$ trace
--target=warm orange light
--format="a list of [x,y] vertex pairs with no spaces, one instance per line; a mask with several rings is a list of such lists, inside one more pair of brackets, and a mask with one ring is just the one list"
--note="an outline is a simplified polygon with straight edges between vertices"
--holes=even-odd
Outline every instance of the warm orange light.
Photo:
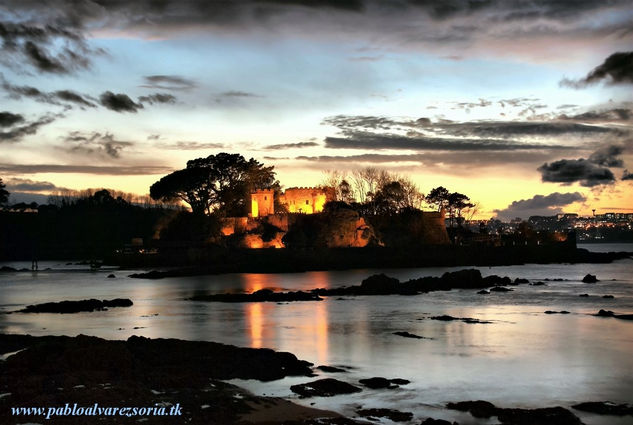
[[263,321],[262,304],[261,303],[247,303],[246,305],[248,321],[250,332],[251,348],[261,348],[262,346]]

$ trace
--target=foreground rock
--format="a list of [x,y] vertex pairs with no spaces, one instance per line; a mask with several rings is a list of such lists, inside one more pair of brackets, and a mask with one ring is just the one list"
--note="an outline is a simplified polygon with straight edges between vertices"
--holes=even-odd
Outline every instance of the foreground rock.
[[470,412],[472,416],[479,418],[489,418],[496,415],[501,424],[516,425],[582,425],[581,420],[570,411],[562,407],[539,408],[535,409],[505,408],[500,408],[489,402],[481,400],[476,401],[468,401],[446,404],[448,409]]
[[423,421],[420,425],[460,425],[456,422],[452,422],[452,423],[446,420],[440,419],[427,418],[427,419]]
[[355,411],[359,416],[369,418],[386,418],[394,422],[401,422],[410,421],[413,417],[413,413],[409,412],[402,412],[397,410],[381,408],[372,408],[370,409],[362,409]]
[[385,389],[383,388],[392,389],[399,388],[399,385],[405,385],[410,383],[410,381],[403,379],[399,378],[389,379],[382,377],[372,377],[374,378],[362,379],[358,381],[366,387],[373,389]]
[[16,311],[22,313],[75,313],[84,312],[103,311],[115,307],[129,307],[133,305],[133,302],[129,299],[116,298],[118,299],[106,300],[100,300],[94,299],[75,301],[70,301],[52,302],[27,306],[26,308]]
[[232,294],[228,293],[220,294],[195,296],[188,299],[194,301],[219,302],[280,302],[303,301],[321,301],[322,299],[317,294],[300,291],[294,292],[275,292],[269,289],[262,289],[250,294]]
[[633,415],[633,406],[626,404],[617,404],[607,401],[605,402],[586,402],[577,404],[572,406],[573,409],[579,410],[592,413],[604,415],[611,415],[618,416]]
[[598,313],[594,314],[594,316],[601,317],[612,317],[617,318],[623,320],[633,320],[633,314],[616,314],[612,311],[600,309]]
[[329,397],[341,394],[348,394],[362,391],[362,389],[358,387],[345,382],[330,378],[326,378],[303,384],[294,385],[290,387],[291,391],[304,397],[313,397],[317,396],[322,397]]
[[[239,422],[239,416],[284,403],[255,396],[239,388],[220,381],[235,378],[267,381],[295,375],[307,376],[311,374],[310,363],[299,360],[292,354],[265,349],[240,348],[218,343],[132,337],[125,341],[109,341],[94,337],[33,337],[26,335],[0,335],[0,352],[6,353],[21,350],[0,364],[0,423],[16,423],[9,407],[30,406],[62,406],[70,402],[83,406],[91,406],[97,403],[102,406],[153,406],[157,403],[175,406],[178,402],[183,411],[180,417],[149,417],[152,424],[190,423],[195,424],[227,424]],[[119,423],[131,423],[143,417],[117,419],[106,417],[94,418],[74,417],[55,418],[54,424]],[[318,417],[339,415],[305,409]],[[24,416],[22,423],[43,421]]]
[[598,282],[598,280],[596,276],[594,275],[588,274],[583,277],[582,282],[587,283],[594,283]]

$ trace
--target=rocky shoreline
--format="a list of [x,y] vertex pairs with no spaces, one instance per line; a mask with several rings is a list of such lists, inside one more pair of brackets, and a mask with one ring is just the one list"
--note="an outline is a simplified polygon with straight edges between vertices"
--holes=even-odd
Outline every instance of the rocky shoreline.
[[[291,376],[315,377],[315,372],[328,370],[328,366],[313,367],[311,363],[298,359],[293,354],[264,349],[241,348],[220,343],[169,339],[151,339],[134,336],[125,341],[112,341],[81,335],[76,337],[56,336],[33,337],[28,335],[0,334],[0,353],[4,359],[0,363],[0,423],[14,423],[16,418],[11,415],[11,407],[62,406],[70,401],[80,406],[146,406],[181,407],[182,417],[162,416],[150,417],[151,423],[162,424],[184,423],[197,424],[285,424],[290,425],[367,424],[383,417],[395,422],[413,423],[414,412],[404,412],[392,409],[367,406],[355,410],[356,416],[350,419],[335,412],[302,406],[280,398],[257,396],[224,380],[236,378],[269,381]],[[579,425],[583,423],[574,411],[613,416],[633,416],[633,405],[591,401],[576,404],[567,408],[559,406],[533,409],[498,407],[487,401],[472,401],[450,402],[444,406],[449,417],[451,410],[467,412],[474,418],[496,418],[503,425]],[[401,378],[372,377],[352,383],[330,378],[319,379],[291,386],[291,390],[304,397],[328,397],[364,391],[363,387],[379,391],[391,391],[410,382]],[[86,424],[86,416],[65,416],[49,421],[54,424]],[[132,423],[128,417],[101,416],[98,422],[107,424]],[[444,419],[425,418],[420,424],[452,425]],[[25,421],[41,423],[40,418],[22,417]]]

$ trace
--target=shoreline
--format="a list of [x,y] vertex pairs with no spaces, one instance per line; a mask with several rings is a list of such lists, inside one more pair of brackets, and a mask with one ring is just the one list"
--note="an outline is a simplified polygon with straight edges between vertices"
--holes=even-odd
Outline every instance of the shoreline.
[[[372,418],[400,418],[398,422],[412,423],[415,413],[369,406],[356,410],[352,419],[334,411],[305,406],[284,398],[259,396],[226,381],[234,378],[259,380],[265,382],[292,376],[305,376],[306,384],[296,385],[314,393],[306,396],[316,404],[321,396],[334,397],[350,392],[345,387],[352,387],[355,393],[375,389],[390,391],[394,383],[406,385],[409,381],[401,379],[372,378],[349,383],[316,375],[323,369],[300,359],[290,353],[264,349],[244,348],[211,342],[145,338],[133,336],[125,340],[110,340],[82,335],[33,337],[29,335],[0,334],[0,395],[0,423],[25,420],[31,423],[43,422],[32,415],[15,416],[10,413],[12,407],[43,407],[71,405],[86,406],[147,406],[180,407],[183,413],[175,422],[197,424],[228,424],[347,425],[372,423]],[[567,406],[512,407],[511,400],[503,407],[483,400],[447,402],[441,409],[441,416],[471,423],[481,423],[476,419],[497,417],[502,424],[547,424],[582,425],[581,417],[588,415],[633,416],[633,406],[599,401],[585,401]],[[86,424],[86,416],[54,416],[50,422],[56,424]],[[174,416],[146,416],[153,424],[174,424]],[[129,423],[129,418],[101,416],[99,423]],[[421,424],[452,424],[438,419],[425,418]]]

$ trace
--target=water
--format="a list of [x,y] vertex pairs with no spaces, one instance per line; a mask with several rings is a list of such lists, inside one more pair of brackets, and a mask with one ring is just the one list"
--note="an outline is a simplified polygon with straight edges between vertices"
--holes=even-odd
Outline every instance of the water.
[[[354,383],[359,379],[377,376],[406,378],[413,382],[396,390],[367,390],[351,396],[295,400],[300,403],[338,411],[352,416],[358,407],[388,407],[415,412],[414,424],[429,416],[454,420],[462,424],[490,423],[442,408],[449,401],[484,399],[504,407],[568,406],[583,401],[633,402],[633,322],[590,316],[602,308],[621,313],[633,313],[633,260],[621,260],[611,264],[575,264],[529,265],[479,268],[483,275],[496,274],[538,280],[561,278],[565,281],[547,282],[547,286],[518,285],[513,292],[477,295],[475,290],[456,290],[415,296],[331,297],[319,302],[226,304],[185,301],[194,294],[233,291],[251,292],[265,287],[292,290],[357,284],[371,274],[382,272],[403,280],[462,268],[441,268],[316,272],[289,274],[240,274],[175,278],[152,281],[127,278],[131,271],[88,271],[56,263],[40,263],[40,269],[51,267],[51,271],[0,274],[0,311],[14,311],[28,304],[72,299],[125,297],[134,300],[134,307],[71,315],[45,314],[0,314],[0,332],[39,335],[76,335],[81,333],[112,339],[125,339],[131,335],[217,341],[241,346],[266,347],[289,352],[316,364],[352,366],[348,374],[321,374]],[[294,398],[288,387],[310,380],[301,376],[273,382],[233,381],[256,393]],[[575,412],[587,424],[633,424],[633,417],[602,417]],[[445,314],[491,321],[490,325],[432,321],[429,316]],[[633,251],[633,244],[615,244],[611,246],[587,245],[590,250]],[[418,340],[392,335],[397,331],[406,331],[433,339]],[[598,276],[600,282],[588,285],[580,281],[587,272]],[[568,315],[545,315],[544,310],[570,310]],[[601,298],[609,293],[614,299]],[[112,272],[118,277],[106,278]],[[588,292],[588,298],[577,296]]]

